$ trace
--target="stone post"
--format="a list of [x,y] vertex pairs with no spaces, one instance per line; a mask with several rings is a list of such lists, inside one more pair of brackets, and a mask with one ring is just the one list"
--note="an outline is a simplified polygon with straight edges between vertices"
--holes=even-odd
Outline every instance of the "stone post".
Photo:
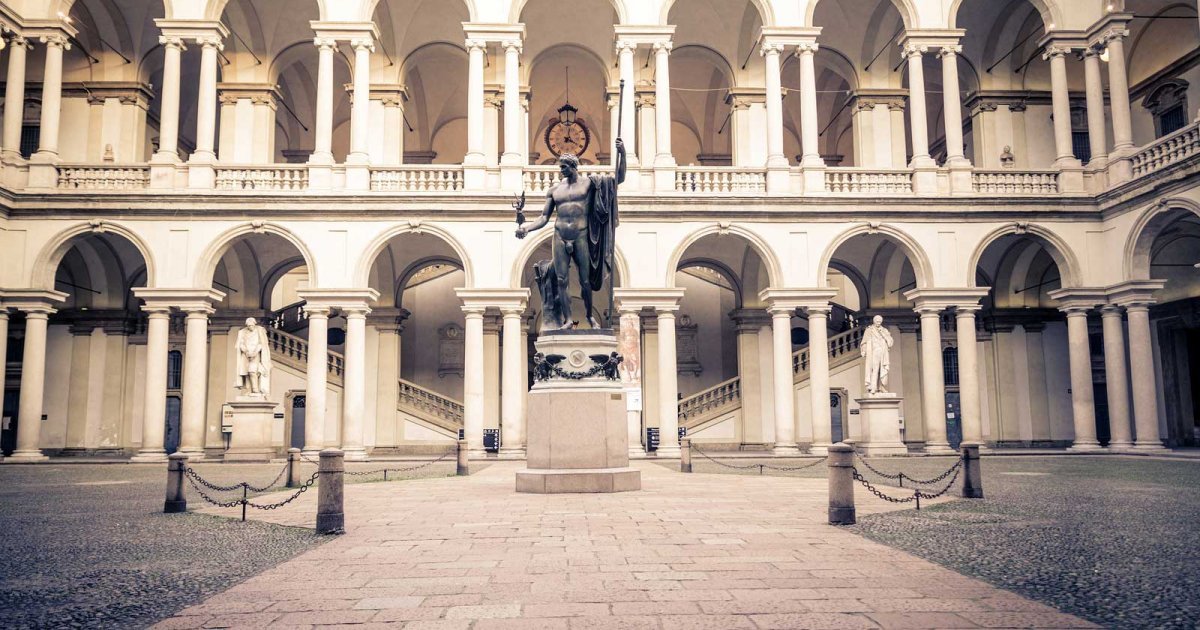
[[32,46],[26,38],[14,34],[8,42],[9,58],[8,60],[3,119],[3,159],[8,163],[20,158],[20,140],[23,122],[26,64],[27,52]]
[[464,158],[464,187],[469,190],[480,190],[484,188],[486,175],[485,171],[486,161],[484,145],[484,80],[486,41],[469,39],[465,43],[469,58],[467,93],[467,152]]
[[957,58],[962,49],[961,45],[947,45],[941,47],[938,54],[942,62],[944,124],[946,132],[947,166],[970,166],[964,154],[963,127],[961,108],[962,98],[960,93]]
[[187,508],[186,498],[184,492],[184,477],[188,456],[180,451],[168,456],[166,493],[163,513],[178,513],[185,512]]
[[1123,42],[1124,37],[1128,35],[1128,31],[1122,26],[1108,31],[1101,39],[1106,42],[1109,53],[1109,94],[1114,140],[1113,156],[1117,158],[1113,170],[1110,174],[1110,184],[1120,183],[1128,180],[1132,177],[1132,166],[1129,158],[1135,151],[1132,134],[1132,129],[1128,80]]
[[48,306],[20,307],[26,313],[25,335],[21,371],[16,449],[5,461],[46,461],[49,459],[39,450],[44,394],[48,323],[48,316],[56,311]]
[[767,42],[761,46],[760,53],[764,58],[764,69],[766,93],[765,100],[767,123],[767,159],[766,163],[767,173],[767,194],[784,194],[790,191],[789,161],[784,154],[781,71],[781,63],[780,56],[784,48],[783,44]]
[[[657,152],[654,159],[655,168],[673,169],[676,165],[672,150],[670,77],[669,72],[669,56],[673,46],[672,41],[656,42],[653,46],[655,59],[655,143]],[[656,174],[656,190],[674,190],[673,172],[668,187],[666,178],[659,178]]]
[[956,305],[956,331],[959,368],[960,410],[964,442],[982,442],[981,393],[978,371],[978,359],[975,312],[979,308],[977,304]]
[[683,437],[680,441],[680,473],[692,473],[691,448],[691,438],[687,437]]
[[456,444],[457,452],[457,461],[456,476],[469,476],[469,470],[468,447],[466,439],[459,439]]
[[1132,447],[1129,386],[1129,378],[1126,360],[1125,338],[1121,307],[1113,305],[1102,307],[1101,312],[1105,365],[1106,390],[1109,414],[1110,434],[1109,447],[1115,449]]
[[802,44],[798,46],[801,87],[801,125],[802,167],[821,167],[825,166],[819,152],[819,133],[815,71],[815,54],[820,46],[816,42]]
[[853,461],[854,453],[852,446],[839,442],[828,447],[828,471],[829,525],[848,525],[856,523],[856,511],[854,497]]
[[300,474],[301,454],[301,450],[297,448],[289,448],[287,452],[287,463],[286,488],[295,488],[300,485],[299,478]]
[[342,451],[333,448],[320,451],[318,489],[318,506],[316,520],[316,533],[323,535],[344,533],[344,461]]
[[196,147],[189,159],[189,188],[212,188],[215,183],[215,170],[212,165],[217,161],[214,151],[216,130],[218,54],[223,47],[219,35],[198,37],[196,42],[202,46],[197,108],[196,137]]
[[964,441],[960,445],[963,467],[962,473],[963,479],[961,494],[962,498],[984,498],[981,477],[979,449],[981,445],[976,442],[968,442]]
[[324,446],[324,433],[328,361],[327,339],[329,310],[327,306],[305,305],[304,310],[308,317],[308,333],[306,377],[305,430],[304,453],[310,457],[320,452]]
[[370,99],[371,55],[375,48],[371,35],[364,34],[351,40],[351,45],[354,51],[354,68],[351,109],[351,147],[346,159],[346,175],[345,188],[351,190],[370,190],[369,154],[370,122],[371,103]]

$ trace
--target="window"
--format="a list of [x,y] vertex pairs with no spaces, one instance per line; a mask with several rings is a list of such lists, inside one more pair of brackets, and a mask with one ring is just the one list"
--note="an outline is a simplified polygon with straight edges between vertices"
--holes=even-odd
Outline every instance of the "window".
[[1074,156],[1082,163],[1086,163],[1090,161],[1092,153],[1086,113],[1086,110],[1082,108],[1071,108],[1071,115],[1072,143],[1072,151]]
[[33,155],[38,149],[40,142],[40,126],[36,125],[24,125],[22,129],[19,150],[22,157],[27,159]]
[[1159,137],[1171,134],[1186,126],[1186,118],[1184,106],[1179,104],[1162,113],[1156,120],[1156,125]]
[[1151,90],[1149,94],[1143,101],[1143,105],[1154,117],[1156,137],[1163,137],[1179,130],[1187,124],[1187,101],[1186,96],[1189,82],[1177,78],[1163,81]]
[[945,386],[955,386],[959,385],[958,353],[956,347],[947,347],[942,352],[944,380]]
[[181,351],[170,351],[168,354],[167,377],[167,389],[181,389],[182,385],[182,363],[183,357]]

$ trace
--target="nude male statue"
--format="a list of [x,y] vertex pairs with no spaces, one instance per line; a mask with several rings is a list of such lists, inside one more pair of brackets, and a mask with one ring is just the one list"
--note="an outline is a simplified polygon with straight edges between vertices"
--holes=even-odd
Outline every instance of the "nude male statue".
[[578,171],[580,160],[573,154],[562,154],[558,159],[562,180],[549,189],[543,214],[530,224],[519,226],[515,234],[519,239],[545,226],[557,209],[553,245],[553,274],[547,274],[543,282],[554,281],[553,291],[543,291],[541,295],[554,295],[558,304],[544,304],[543,331],[568,328],[572,326],[570,297],[568,291],[570,267],[573,262],[577,269],[586,317],[592,328],[601,328],[593,316],[592,293],[602,288],[606,269],[611,267],[612,243],[609,221],[615,231],[617,221],[616,188],[624,181],[626,173],[626,155],[623,141],[617,137],[615,144],[617,156],[616,176],[598,175],[581,178]]

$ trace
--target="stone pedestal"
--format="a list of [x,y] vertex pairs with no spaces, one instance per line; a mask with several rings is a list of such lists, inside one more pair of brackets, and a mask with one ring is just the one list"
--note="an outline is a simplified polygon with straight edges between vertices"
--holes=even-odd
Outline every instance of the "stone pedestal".
[[229,448],[224,454],[223,459],[227,462],[268,462],[276,455],[272,443],[272,427],[276,403],[262,398],[250,396],[242,396],[228,404],[232,414],[232,431]]
[[581,376],[597,370],[597,364],[590,356],[609,355],[617,349],[617,340],[611,331],[578,330],[545,333],[536,342],[537,351],[548,357],[563,356],[555,367],[574,378],[556,374],[536,383],[529,394],[527,410],[527,469],[516,473],[516,491],[532,493],[592,493],[640,490],[640,471],[629,467],[625,393],[619,380],[608,380],[602,372]]
[[901,398],[892,393],[881,393],[871,397],[856,399],[860,409],[862,440],[858,445],[859,450],[866,456],[881,456],[906,455],[908,451],[900,436],[899,409]]

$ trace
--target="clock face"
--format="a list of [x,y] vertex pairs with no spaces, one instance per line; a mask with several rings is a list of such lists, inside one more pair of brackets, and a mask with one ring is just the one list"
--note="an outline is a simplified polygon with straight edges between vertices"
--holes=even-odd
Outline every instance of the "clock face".
[[590,132],[581,119],[570,125],[565,124],[557,119],[552,119],[549,124],[545,136],[545,142],[551,153],[557,157],[565,153],[570,153],[578,156],[583,154],[587,149],[590,143]]

